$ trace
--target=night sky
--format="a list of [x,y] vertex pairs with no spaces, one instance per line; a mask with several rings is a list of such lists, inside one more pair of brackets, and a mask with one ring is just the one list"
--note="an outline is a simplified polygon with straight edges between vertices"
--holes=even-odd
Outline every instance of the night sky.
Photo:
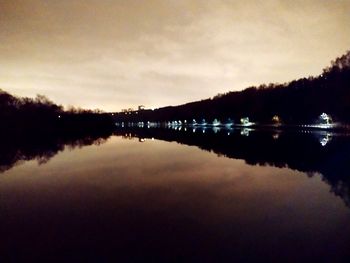
[[261,1],[187,0],[62,0],[58,1],[40,0],[0,0],[0,88],[15,95],[33,97],[37,94],[44,94],[54,101],[65,106],[72,105],[88,108],[98,108],[108,111],[118,111],[123,108],[136,107],[141,104],[149,108],[180,104],[213,96],[219,93],[246,88],[251,85],[274,82],[286,82],[301,77],[320,74],[330,61],[350,50],[350,0]]

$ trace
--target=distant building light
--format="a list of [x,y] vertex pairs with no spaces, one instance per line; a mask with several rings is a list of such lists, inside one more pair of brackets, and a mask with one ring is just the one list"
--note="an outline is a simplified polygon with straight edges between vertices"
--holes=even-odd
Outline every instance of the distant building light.
[[233,125],[233,122],[231,118],[228,118],[226,124],[225,122],[225,126],[229,127]]
[[202,122],[199,124],[205,126],[207,124],[205,119],[202,119]]
[[332,138],[330,134],[328,133],[320,139],[320,143],[322,147],[323,145],[323,147],[327,145],[330,141]]
[[279,139],[280,136],[279,133],[276,133],[272,135],[272,138],[275,140]]
[[323,125],[324,124],[329,124],[333,121],[332,120],[331,116],[325,113],[322,113],[319,117]]
[[280,117],[278,115],[274,115],[272,119],[273,122],[276,123],[280,123],[281,121]]
[[241,124],[245,125],[249,123],[249,118],[247,117],[242,118],[240,120]]
[[218,133],[216,132],[220,131],[220,127],[215,127],[215,126],[211,129],[215,132],[213,133]]
[[243,129],[242,129],[240,134],[244,136],[249,136],[249,131],[250,133],[249,129],[245,128]]
[[213,126],[217,126],[221,124],[220,121],[219,121],[216,119],[215,118],[212,124]]

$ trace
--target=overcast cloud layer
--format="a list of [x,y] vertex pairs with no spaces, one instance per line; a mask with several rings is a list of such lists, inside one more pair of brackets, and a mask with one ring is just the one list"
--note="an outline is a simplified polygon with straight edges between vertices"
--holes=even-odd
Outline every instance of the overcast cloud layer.
[[281,1],[167,0],[51,0],[0,0],[0,88],[17,95],[26,96],[45,95],[60,104],[81,106],[87,108],[100,108],[111,112],[143,104],[149,108],[179,104],[213,96],[219,93],[242,89],[251,85],[274,82],[285,82],[300,77],[320,74],[322,69],[333,59],[350,49],[350,0]]

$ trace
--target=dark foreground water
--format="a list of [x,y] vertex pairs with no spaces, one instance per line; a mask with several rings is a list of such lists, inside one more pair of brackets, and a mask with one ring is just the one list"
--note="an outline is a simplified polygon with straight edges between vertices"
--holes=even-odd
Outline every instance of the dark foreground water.
[[145,129],[141,130],[118,130],[111,136],[68,139],[42,138],[33,142],[26,140],[4,140],[0,158],[0,262],[32,261],[59,262],[304,262],[350,262],[350,204],[349,200],[350,174],[350,140],[348,136],[323,133],[280,132],[237,130],[177,130]]

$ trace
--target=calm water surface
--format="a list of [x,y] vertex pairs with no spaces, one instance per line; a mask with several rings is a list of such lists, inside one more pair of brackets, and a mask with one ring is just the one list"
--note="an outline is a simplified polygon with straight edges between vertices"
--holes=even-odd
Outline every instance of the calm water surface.
[[[309,141],[314,148],[308,147],[310,154],[302,149],[297,154],[293,144],[282,153],[272,143],[280,139],[273,134],[269,135],[264,149],[260,149],[265,139],[239,134],[226,142],[223,136],[216,139],[211,135],[202,134],[198,142],[192,137],[174,138],[167,134],[142,134],[134,138],[134,134],[121,132],[109,137],[105,142],[81,147],[64,146],[45,159],[39,154],[32,160],[17,160],[0,173],[0,253],[5,262],[33,259],[44,259],[48,262],[55,260],[62,262],[72,261],[123,262],[234,262],[256,261],[261,262],[346,262],[350,254],[350,208],[347,204],[346,191],[334,192],[335,187],[350,188],[343,181],[325,177],[324,173],[332,170],[332,166],[322,167],[326,160],[335,159],[332,149],[332,143],[344,144],[345,138],[336,138],[327,145],[320,145],[321,137],[306,135],[297,139],[304,145]],[[349,152],[342,149],[336,160],[349,157]],[[346,172],[341,164],[334,163],[334,171]],[[291,135],[285,142],[293,140],[297,135]],[[293,154],[296,158],[290,160],[289,154]],[[310,156],[313,151],[316,157]]]

